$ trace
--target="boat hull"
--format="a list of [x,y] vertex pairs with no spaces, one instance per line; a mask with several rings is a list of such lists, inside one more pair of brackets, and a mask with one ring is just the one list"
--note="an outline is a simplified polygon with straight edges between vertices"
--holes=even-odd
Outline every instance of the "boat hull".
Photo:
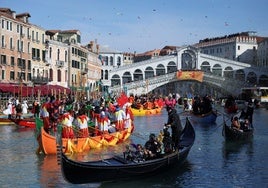
[[232,128],[225,123],[224,123],[223,127],[223,131],[222,132],[224,137],[226,141],[246,141],[252,139],[254,130],[252,129],[250,129],[246,131],[240,131]]
[[21,127],[34,128],[36,127],[35,119],[33,118],[28,118],[26,119],[18,119],[12,120],[13,122]]
[[194,115],[196,114],[191,113],[191,117],[193,120],[193,121],[203,124],[208,124],[215,123],[217,118],[217,112],[212,111],[206,114]]

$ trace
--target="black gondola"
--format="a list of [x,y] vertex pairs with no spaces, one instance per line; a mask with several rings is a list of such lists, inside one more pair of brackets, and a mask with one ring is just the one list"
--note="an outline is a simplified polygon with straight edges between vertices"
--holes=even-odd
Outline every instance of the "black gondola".
[[136,177],[140,176],[151,175],[165,169],[173,167],[176,165],[181,166],[185,161],[191,148],[194,143],[195,139],[195,132],[193,127],[191,123],[187,118],[181,137],[180,145],[178,149],[174,153],[164,155],[159,158],[138,162],[126,160],[125,158],[120,156],[116,156],[103,160],[83,162],[79,162],[68,159],[66,155],[61,151],[61,168],[64,178],[69,182],[75,184],[89,183],[111,181]]
[[222,133],[226,141],[246,141],[250,140],[253,136],[254,129],[252,128],[245,130],[239,130],[235,129],[230,126],[225,123],[227,122],[224,122]]

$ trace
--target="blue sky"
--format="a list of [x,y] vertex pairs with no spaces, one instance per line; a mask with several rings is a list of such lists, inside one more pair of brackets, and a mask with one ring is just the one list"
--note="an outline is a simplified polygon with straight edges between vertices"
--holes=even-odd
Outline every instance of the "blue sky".
[[17,14],[27,12],[31,15],[30,22],[45,29],[57,29],[64,30],[77,29],[81,31],[81,36],[82,44],[85,44],[92,40],[97,40],[98,44],[108,46],[112,49],[124,52],[134,52],[141,53],[149,50],[162,48],[167,45],[172,45],[176,46],[189,45],[196,43],[200,40],[206,38],[222,36],[239,32],[248,31],[256,31],[257,35],[268,37],[268,17],[267,13],[268,1],[264,0],[248,1],[250,0],[74,0],[0,0],[0,7],[5,7],[14,10]]

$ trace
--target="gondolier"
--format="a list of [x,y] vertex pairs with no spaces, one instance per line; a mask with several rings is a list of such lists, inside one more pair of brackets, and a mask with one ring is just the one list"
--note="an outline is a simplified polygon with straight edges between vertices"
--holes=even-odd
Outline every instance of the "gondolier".
[[179,113],[178,115],[176,109],[168,106],[166,107],[168,114],[168,120],[166,125],[164,126],[171,127],[172,133],[172,135],[173,149],[177,149],[179,144],[179,140],[182,130],[181,119],[180,121]]

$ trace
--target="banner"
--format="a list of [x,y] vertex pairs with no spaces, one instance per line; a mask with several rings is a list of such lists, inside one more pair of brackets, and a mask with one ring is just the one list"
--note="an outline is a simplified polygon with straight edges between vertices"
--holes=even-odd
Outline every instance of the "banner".
[[203,77],[204,73],[201,71],[178,71],[177,74],[177,79],[180,80],[195,80],[201,82],[203,81]]

